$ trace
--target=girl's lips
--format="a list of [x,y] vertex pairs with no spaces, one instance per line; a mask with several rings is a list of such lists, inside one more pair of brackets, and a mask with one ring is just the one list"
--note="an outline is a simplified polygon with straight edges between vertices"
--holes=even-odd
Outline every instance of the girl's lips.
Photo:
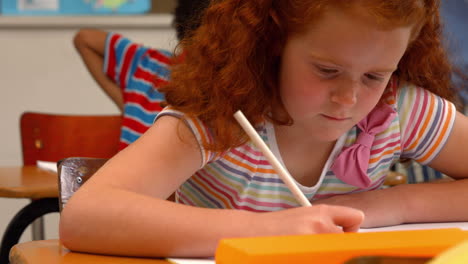
[[338,117],[329,116],[324,114],[321,114],[324,118],[335,121],[344,121],[352,119],[349,117],[342,118]]

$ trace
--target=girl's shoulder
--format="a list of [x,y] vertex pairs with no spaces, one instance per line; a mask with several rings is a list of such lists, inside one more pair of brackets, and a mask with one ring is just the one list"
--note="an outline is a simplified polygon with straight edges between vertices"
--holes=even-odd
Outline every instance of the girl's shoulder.
[[206,140],[211,141],[212,137],[212,131],[203,121],[196,117],[187,114],[170,106],[166,106],[156,117],[154,121],[155,123],[161,116],[171,116],[179,119],[188,126],[190,130],[194,133],[198,140],[202,141]]
[[422,87],[420,87],[414,84],[398,78],[394,76],[390,81],[389,84],[383,94],[381,100],[381,102],[385,103],[393,107],[398,112],[403,111],[409,106],[413,106],[417,102],[425,101],[429,98],[436,98],[442,100],[442,98],[434,94],[428,90]]
[[181,120],[189,129],[196,139],[202,156],[202,167],[208,163],[213,161],[219,158],[224,153],[211,151],[205,148],[206,144],[212,144],[214,140],[214,134],[212,129],[204,122],[198,118],[187,114],[170,106],[167,106],[157,115],[154,121],[155,123],[161,116],[171,116]]
[[185,114],[182,112],[178,110],[173,108],[170,106],[165,106],[155,118],[154,122],[156,122],[160,117],[165,116],[173,116],[179,119],[185,117]]

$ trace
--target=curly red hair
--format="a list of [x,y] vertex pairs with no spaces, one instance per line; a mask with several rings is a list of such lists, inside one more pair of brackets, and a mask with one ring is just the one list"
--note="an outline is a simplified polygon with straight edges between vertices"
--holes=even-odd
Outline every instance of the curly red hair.
[[[451,88],[451,75],[453,70],[441,41],[441,26],[439,14],[439,0],[361,0],[357,1],[329,0],[214,0],[205,12],[201,26],[188,38],[181,41],[184,51],[183,59],[176,59],[173,64],[170,83],[160,90],[165,93],[167,104],[191,117],[197,117],[209,126],[216,140],[206,144],[205,148],[216,151],[221,151],[246,143],[247,137],[233,118],[233,114],[239,109],[255,124],[267,119],[279,125],[287,125],[293,122],[281,103],[277,81],[281,52],[288,38],[293,34],[301,34],[329,8],[358,8],[367,12],[369,17],[381,27],[413,26],[412,40],[395,73],[401,79],[412,83],[450,100],[454,100],[454,94]],[[283,114],[274,117],[270,115],[272,109]]]

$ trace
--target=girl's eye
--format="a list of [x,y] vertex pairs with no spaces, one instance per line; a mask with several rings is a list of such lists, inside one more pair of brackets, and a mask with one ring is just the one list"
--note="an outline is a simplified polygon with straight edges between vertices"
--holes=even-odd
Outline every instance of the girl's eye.
[[384,78],[373,74],[365,74],[366,78],[367,78],[374,81],[383,81]]
[[322,73],[328,75],[330,75],[338,73],[338,70],[330,68],[328,68],[317,66],[317,69]]

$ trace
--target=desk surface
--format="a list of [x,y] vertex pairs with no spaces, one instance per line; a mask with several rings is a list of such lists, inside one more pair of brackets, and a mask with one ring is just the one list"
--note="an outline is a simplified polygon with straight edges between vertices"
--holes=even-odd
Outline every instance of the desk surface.
[[10,252],[10,264],[37,264],[41,263],[56,264],[79,264],[88,263],[111,264],[119,263],[120,264],[167,264],[172,263],[166,260],[158,259],[134,258],[123,257],[105,256],[71,252],[62,246],[60,244],[58,240],[40,240],[38,241],[34,241],[18,244],[13,247]]
[[15,167],[0,167],[0,197],[17,198],[29,198],[36,199],[50,197],[58,197],[58,178],[56,173],[33,166],[17,166]]
[[[120,264],[159,264],[182,263],[214,263],[214,260],[192,260],[188,259],[184,261],[177,259],[172,259],[176,262],[171,262],[167,260],[159,259],[131,258],[88,254],[72,252],[60,245],[59,240],[40,240],[17,244],[11,249],[10,256],[10,264],[36,264],[40,263],[57,264],[77,264],[88,263],[111,264],[119,263]],[[368,229],[364,232],[381,231],[413,230],[422,229],[459,228],[463,230],[468,230],[468,222],[455,222],[453,223],[438,223],[412,224],[383,228]]]

